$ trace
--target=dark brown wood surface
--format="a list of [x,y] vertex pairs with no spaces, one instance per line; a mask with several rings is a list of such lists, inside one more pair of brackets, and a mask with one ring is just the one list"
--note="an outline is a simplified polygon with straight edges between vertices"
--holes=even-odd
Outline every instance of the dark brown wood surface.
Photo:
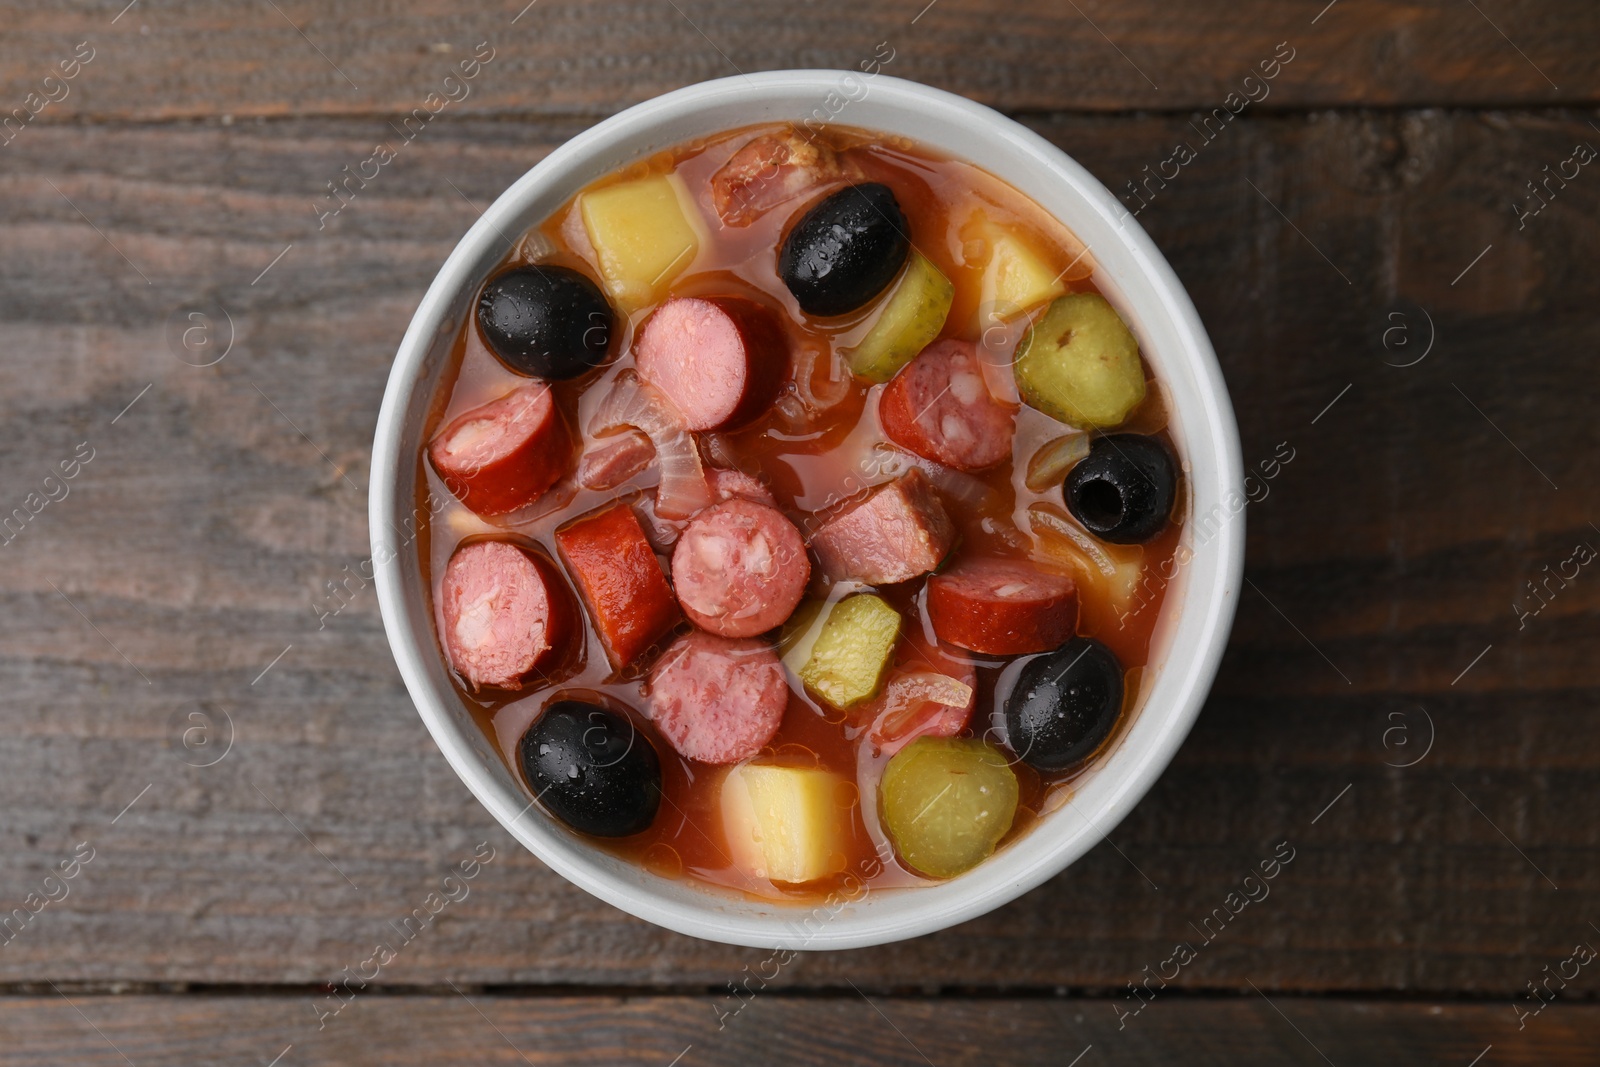
[[[0,1063],[243,1063],[386,1062],[517,1062],[568,1062],[728,1062],[922,1062],[891,1022],[940,1064],[1107,1062],[1469,1063],[1590,1063],[1599,1036],[1592,965],[1521,1030],[1514,1002],[1587,942],[1600,946],[1600,773],[1600,580],[1588,568],[1538,601],[1527,590],[1600,533],[1594,481],[1600,173],[1587,166],[1534,215],[1526,186],[1599,137],[1600,16],[1578,3],[1022,4],[1007,16],[961,0],[859,11],[834,4],[538,4],[458,14],[450,5],[157,5],[145,0],[111,23],[122,4],[6,10],[0,101],[22,98],[81,39],[97,43],[70,90],[0,147],[0,514],[38,509],[0,545],[0,907],[15,909],[84,841],[94,856],[0,951]],[[1121,192],[1188,140],[1200,151],[1138,214],[1192,293],[1224,364],[1252,467],[1286,443],[1295,456],[1249,509],[1248,584],[1224,666],[1203,717],[1170,770],[1105,846],[1014,904],[954,930],[881,949],[799,957],[721,1034],[714,1013],[767,955],[670,935],[598,903],[551,874],[492,823],[433,748],[393,668],[370,587],[330,599],[366,554],[365,494],[372,427],[390,359],[423,288],[476,213],[543,154],[602,115],[661,90],[740,69],[854,63],[887,38],[897,50],[888,72],[941,84],[1013,111]],[[429,127],[325,230],[312,204],[447,68],[491,32],[500,49],[470,98]],[[480,877],[320,1036],[312,1003],[483,841],[497,852]],[[1139,1017],[1116,1029],[1128,992],[1281,841],[1296,859]],[[1206,144],[1190,123],[1287,37],[1298,50],[1266,99]]]

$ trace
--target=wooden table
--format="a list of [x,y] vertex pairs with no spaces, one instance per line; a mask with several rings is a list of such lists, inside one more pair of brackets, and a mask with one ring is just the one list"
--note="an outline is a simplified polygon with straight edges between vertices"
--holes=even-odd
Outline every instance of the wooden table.
[[[0,559],[0,911],[40,904],[0,949],[0,1064],[990,1064],[1580,1064],[1597,1059],[1599,944],[1600,572],[1567,561],[1597,545],[1599,169],[1565,161],[1600,139],[1600,12],[1584,0],[1253,0],[875,3],[702,0],[198,4],[103,0],[45,6],[0,2],[0,109],[21,108],[0,145],[0,513],[14,514]],[[1249,508],[1248,584],[1220,679],[1188,744],[1139,808],[1082,862],[1006,908],[947,932],[878,950],[805,955],[778,969],[765,953],[690,940],[636,921],[568,886],[502,833],[450,771],[409,706],[362,569],[369,442],[390,359],[424,286],[479,210],[543,154],[599,118],[660,91],[741,70],[857,64],[892,51],[884,72],[953,89],[1019,117],[1122,192],[1187,142],[1200,149],[1138,214],[1196,299],[1229,378],[1250,466],[1287,447],[1294,457]],[[483,41],[496,55],[470,88],[321,229],[314,203]],[[480,846],[494,854],[471,885],[347,1004],[328,991]],[[1129,995],[1285,841],[1296,858],[1147,1004]],[[1208,141],[1197,128],[1234,91],[1261,97]],[[1258,65],[1293,52],[1267,82]]]

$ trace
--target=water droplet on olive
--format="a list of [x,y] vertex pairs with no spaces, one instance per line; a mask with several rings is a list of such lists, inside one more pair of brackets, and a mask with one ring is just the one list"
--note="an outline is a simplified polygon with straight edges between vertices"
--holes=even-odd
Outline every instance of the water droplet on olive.
[[651,825],[659,809],[662,792],[662,777],[659,758],[651,742],[627,715],[591,703],[575,700],[559,700],[550,704],[524,735],[519,745],[522,767],[529,786],[546,809],[574,830],[600,837],[620,837],[638,833]]
[[1019,758],[1042,772],[1066,770],[1091,756],[1111,732],[1120,713],[1124,694],[1124,671],[1115,654],[1101,642],[1077,636],[1058,649],[1026,659],[1003,706],[1008,745]]
[[508,270],[485,283],[477,304],[478,322],[487,345],[502,363],[519,374],[550,380],[571,379],[601,364],[607,356],[614,326],[614,311],[594,281],[574,269],[552,265],[531,265]]
[[877,297],[899,273],[909,254],[909,223],[889,187],[880,183],[862,183],[834,192],[808,211],[791,229],[781,248],[778,273],[805,313],[821,317],[839,316],[858,309]]

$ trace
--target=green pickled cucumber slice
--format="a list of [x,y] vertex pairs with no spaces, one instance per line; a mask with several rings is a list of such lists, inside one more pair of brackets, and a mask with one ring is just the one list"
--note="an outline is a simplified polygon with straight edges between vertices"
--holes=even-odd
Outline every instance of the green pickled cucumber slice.
[[870,698],[877,692],[897,641],[901,619],[899,613],[879,597],[869,594],[859,594],[840,601],[834,605],[810,650],[810,654],[798,674],[809,691],[835,708],[842,710]]
[[913,248],[908,264],[895,288],[883,304],[879,317],[864,339],[848,356],[853,374],[876,382],[886,382],[925,347],[937,338],[947,318],[954,299],[954,285],[934,264]]
[[1023,401],[1056,419],[1081,428],[1109,429],[1120,424],[1145,397],[1145,376],[1136,340],[1122,319],[1104,298],[1094,293],[1072,293],[1054,300],[1020,343],[1014,374]]
[[1019,795],[1018,780],[1001,751],[986,742],[968,738],[924,737],[914,741],[889,760],[881,784],[881,811],[884,824],[902,859],[914,869],[933,878],[949,878],[968,870],[991,855],[1013,822]]

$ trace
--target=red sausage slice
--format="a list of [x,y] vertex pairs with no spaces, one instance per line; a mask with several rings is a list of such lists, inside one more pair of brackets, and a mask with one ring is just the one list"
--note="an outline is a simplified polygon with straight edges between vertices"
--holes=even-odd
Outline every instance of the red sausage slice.
[[655,448],[648,436],[636,430],[628,430],[614,436],[601,439],[594,448],[584,453],[579,464],[578,481],[583,487],[594,490],[608,490],[620,485],[646,469],[655,456]]
[[1010,456],[1015,424],[1015,409],[995,399],[988,390],[975,344],[967,341],[945,340],[931,344],[889,382],[879,400],[879,415],[885,434],[896,443],[918,455],[961,470],[972,471],[994,466]]
[[790,616],[801,599],[810,576],[810,565],[799,531],[776,509],[743,497],[732,497],[697,514],[673,548],[672,567],[673,583],[684,614],[699,627],[724,637],[751,637],[776,627]]
[[773,208],[809,191],[846,178],[859,178],[860,170],[851,160],[842,160],[829,146],[809,140],[792,128],[778,133],[761,135],[743,145],[712,178],[713,201],[718,215],[726,226],[743,227]]
[[732,763],[754,756],[774,737],[787,707],[789,691],[785,674],[773,649],[754,640],[732,640],[697,631],[675,641],[652,671],[648,691],[651,715],[662,735],[683,757],[713,764]]
[[555,539],[570,572],[574,577],[613,669],[624,667],[676,625],[681,616],[656,557],[634,512],[626,504],[617,504],[585,516],[556,532]]
[[452,668],[476,690],[484,686],[519,690],[528,675],[562,657],[573,634],[574,609],[570,593],[552,564],[540,556],[505,541],[474,541],[456,550],[446,567],[440,594],[441,634]]
[[1050,651],[1064,644],[1075,633],[1078,611],[1074,579],[1023,560],[987,558],[965,561],[947,572],[928,579],[926,604],[933,629],[941,641],[987,655],[1014,655]]
[[548,384],[535,380],[519,386],[504,396],[458,417],[428,445],[433,464],[448,486],[471,510],[484,515],[508,513],[535,501],[565,473],[572,457],[572,441],[564,421],[556,409]]
[[874,585],[895,584],[936,569],[955,542],[956,530],[927,477],[915,467],[896,480],[874,489],[868,498],[827,522],[813,537],[811,545],[824,572],[835,580],[855,579]]
[[788,343],[770,310],[741,297],[687,298],[669,299],[650,316],[633,347],[638,376],[664,394],[683,416],[687,429],[698,431],[739,427],[761,414],[772,404],[788,371]]

